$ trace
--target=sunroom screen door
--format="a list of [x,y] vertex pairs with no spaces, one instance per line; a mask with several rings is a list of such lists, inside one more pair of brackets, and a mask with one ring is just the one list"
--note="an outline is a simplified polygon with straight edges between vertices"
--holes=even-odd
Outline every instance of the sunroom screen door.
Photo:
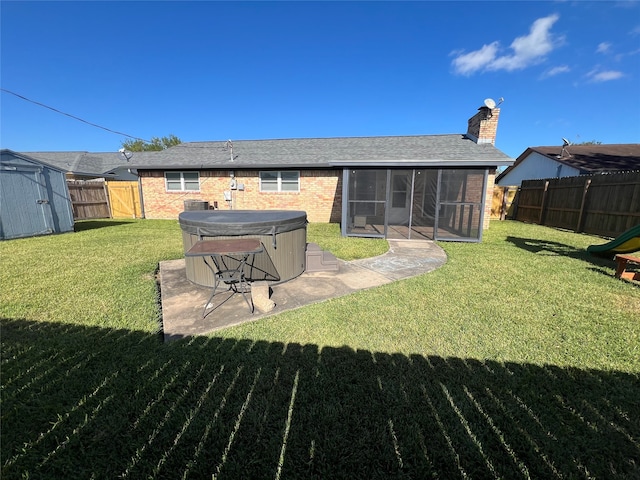
[[435,240],[477,241],[481,239],[483,215],[483,195],[486,183],[486,170],[464,169],[442,169],[440,173],[440,178],[438,188],[438,201]]

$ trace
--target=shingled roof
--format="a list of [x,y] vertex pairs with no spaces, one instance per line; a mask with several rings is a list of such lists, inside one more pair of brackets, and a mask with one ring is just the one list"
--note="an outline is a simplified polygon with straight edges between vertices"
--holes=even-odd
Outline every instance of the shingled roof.
[[[119,152],[99,152],[95,153],[84,151],[51,151],[47,152],[20,152],[43,163],[50,165],[77,176],[113,178],[122,177],[125,170],[132,168],[128,161],[124,159]],[[136,152],[137,158],[142,158],[158,152]]]
[[640,144],[600,144],[598,145],[581,145],[529,147],[517,158],[515,163],[504,171],[495,179],[497,183],[513,170],[533,152],[543,155],[556,162],[579,170],[580,174],[593,174],[640,170]]
[[566,165],[579,169],[583,173],[599,173],[640,169],[640,144],[613,144],[601,145],[570,145],[566,147],[551,147],[532,147],[533,150]]
[[56,151],[54,152],[21,152],[30,157],[50,165],[57,167],[66,172],[79,175],[99,177],[108,175],[111,171],[128,163],[116,152],[92,153],[84,151]]
[[214,168],[226,169],[249,168],[324,168],[358,166],[388,167],[397,166],[448,166],[452,167],[475,166],[497,166],[510,165],[514,160],[490,144],[477,144],[463,134],[439,135],[366,137],[311,138],[264,140],[248,140],[205,142],[186,142],[145,157],[133,152],[131,167],[139,169],[191,169]]

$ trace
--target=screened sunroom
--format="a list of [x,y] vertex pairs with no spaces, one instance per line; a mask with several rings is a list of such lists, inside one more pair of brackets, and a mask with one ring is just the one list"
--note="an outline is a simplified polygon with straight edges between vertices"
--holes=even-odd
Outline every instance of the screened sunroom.
[[344,168],[343,173],[343,199],[342,232],[347,236],[377,237],[395,239],[468,241],[477,242],[482,240],[483,220],[488,170],[484,168],[423,168],[407,169]]

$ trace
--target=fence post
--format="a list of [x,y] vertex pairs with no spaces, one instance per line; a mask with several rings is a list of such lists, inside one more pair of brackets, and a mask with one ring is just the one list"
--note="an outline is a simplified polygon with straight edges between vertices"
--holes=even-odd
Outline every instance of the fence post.
[[588,193],[589,187],[591,183],[591,179],[587,179],[585,182],[582,198],[580,210],[577,224],[576,229],[576,233],[581,233],[584,219],[584,213],[587,195]]
[[106,180],[102,180],[102,185],[105,196],[107,207],[109,213],[109,217],[107,218],[113,218],[113,214],[111,206],[111,200],[109,194]]
[[512,203],[513,208],[512,212],[512,216],[511,218],[515,220],[518,220],[518,212],[519,202],[520,198],[521,186],[517,186],[515,192],[514,197]]
[[140,208],[139,210],[140,214],[140,218],[143,219],[145,218],[145,213],[143,196],[142,183],[140,176],[138,172],[137,187],[138,187],[139,203]]
[[538,222],[539,225],[543,225],[543,220],[545,209],[547,193],[549,185],[549,182],[550,181],[546,180],[544,186],[543,194],[541,204],[539,217]]
[[129,199],[131,203],[132,207],[132,217],[133,219],[137,218],[137,214],[135,198],[133,187],[130,185],[128,185],[127,188],[129,195]]
[[500,211],[500,221],[504,221],[506,217],[507,204],[509,187],[502,187],[501,189],[502,195],[502,199]]

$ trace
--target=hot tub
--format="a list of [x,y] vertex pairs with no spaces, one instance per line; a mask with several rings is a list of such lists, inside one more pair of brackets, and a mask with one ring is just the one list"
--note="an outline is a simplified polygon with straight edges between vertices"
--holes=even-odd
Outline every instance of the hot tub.
[[[212,211],[185,211],[179,214],[179,223],[182,230],[184,252],[199,240],[206,239],[254,238],[260,239],[264,248],[263,252],[255,256],[252,264],[245,269],[245,275],[253,281],[261,280],[273,284],[285,282],[303,274],[305,267],[306,233],[307,217],[305,211],[265,210],[216,210]],[[213,286],[214,280],[212,273],[205,264],[202,257],[185,257],[187,279],[199,285]]]

